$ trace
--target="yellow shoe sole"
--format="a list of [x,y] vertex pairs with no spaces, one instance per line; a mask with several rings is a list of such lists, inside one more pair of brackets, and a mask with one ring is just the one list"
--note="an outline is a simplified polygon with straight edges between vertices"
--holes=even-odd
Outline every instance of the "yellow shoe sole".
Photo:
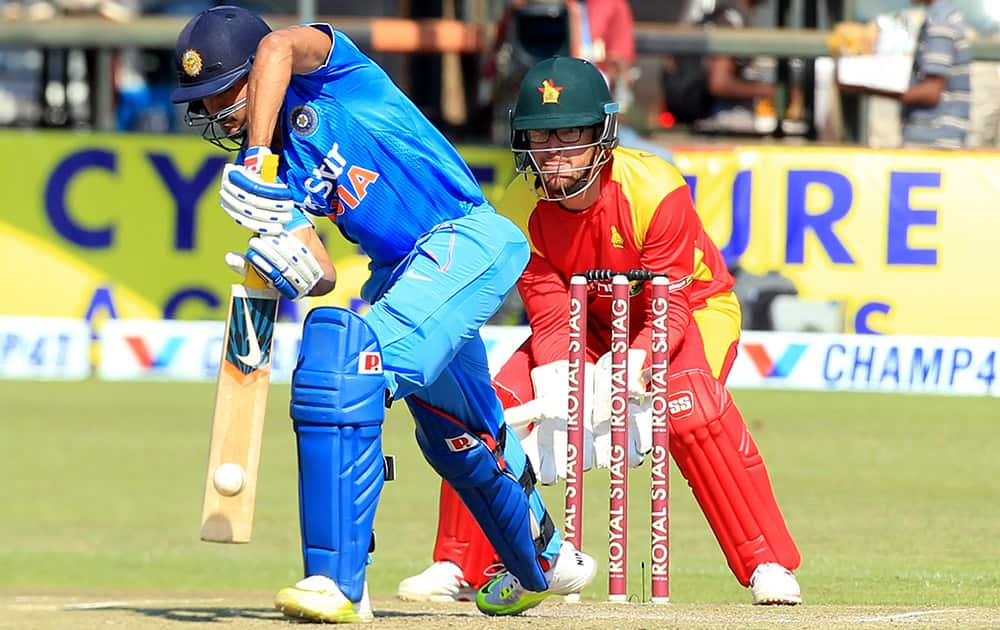
[[288,617],[326,623],[367,623],[373,620],[371,616],[359,614],[350,601],[345,601],[338,605],[333,604],[330,596],[314,591],[305,591],[291,587],[280,590],[275,598],[275,608]]

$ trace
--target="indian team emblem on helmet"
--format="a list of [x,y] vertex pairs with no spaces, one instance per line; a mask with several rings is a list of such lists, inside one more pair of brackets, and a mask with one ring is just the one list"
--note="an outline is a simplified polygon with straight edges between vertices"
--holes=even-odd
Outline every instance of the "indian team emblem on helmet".
[[546,79],[538,89],[539,92],[542,93],[542,104],[559,104],[560,93],[565,87],[555,85],[551,79]]
[[290,125],[293,132],[301,136],[307,136],[313,133],[317,126],[317,116],[315,110],[311,107],[307,105],[298,105],[291,110],[290,117]]
[[203,68],[203,62],[199,53],[193,49],[188,49],[183,54],[181,60],[183,72],[191,77],[195,77],[199,75]]

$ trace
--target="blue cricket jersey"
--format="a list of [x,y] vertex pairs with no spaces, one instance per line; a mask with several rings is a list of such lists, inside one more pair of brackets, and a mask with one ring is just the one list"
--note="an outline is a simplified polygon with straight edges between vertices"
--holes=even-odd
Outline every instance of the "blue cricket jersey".
[[[328,215],[348,239],[358,244],[377,266],[391,264],[408,254],[419,237],[441,223],[468,214],[473,208],[486,203],[480,187],[463,159],[445,137],[427,120],[381,68],[359,50],[348,37],[324,24],[313,26],[332,36],[332,48],[325,64],[311,73],[292,76],[280,115],[282,146],[281,179],[286,182],[298,204],[312,214]],[[302,225],[308,220],[303,214],[287,226],[291,229]]]

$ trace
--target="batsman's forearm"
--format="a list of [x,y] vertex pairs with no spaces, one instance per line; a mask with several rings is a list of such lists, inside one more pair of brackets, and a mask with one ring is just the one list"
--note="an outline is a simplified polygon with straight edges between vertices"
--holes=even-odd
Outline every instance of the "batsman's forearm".
[[257,54],[249,76],[247,108],[248,112],[248,129],[247,134],[248,146],[270,146],[287,88],[291,79],[293,64],[293,56],[291,42],[281,32],[273,32],[264,38],[258,46]]
[[321,268],[323,275],[314,287],[310,290],[309,295],[314,296],[325,295],[334,289],[336,281],[336,272],[325,247],[314,228],[310,226],[304,226],[291,231],[291,234],[300,240],[317,260]]

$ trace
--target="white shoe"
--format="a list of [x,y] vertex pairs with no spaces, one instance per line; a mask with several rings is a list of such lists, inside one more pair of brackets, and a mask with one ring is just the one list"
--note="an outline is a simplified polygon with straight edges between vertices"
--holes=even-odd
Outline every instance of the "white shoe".
[[595,560],[590,556],[576,549],[571,543],[563,541],[558,555],[546,575],[549,585],[548,592],[560,595],[568,595],[574,593],[579,593],[593,580],[597,569]]
[[802,602],[800,587],[793,573],[787,569],[776,563],[765,563],[757,566],[750,580],[750,587],[753,597],[753,605],[796,605]]
[[449,561],[438,561],[431,565],[421,573],[407,578],[400,582],[397,593],[398,598],[405,601],[426,602],[440,602],[473,601],[475,597],[475,590],[471,588],[468,582],[464,580],[461,568]]
[[491,580],[478,591],[476,600],[478,609],[485,614],[497,616],[515,615],[538,605],[552,594],[567,595],[578,593],[592,581],[596,573],[596,563],[592,557],[575,549],[571,543],[563,541],[559,555],[555,558],[545,575],[548,583],[548,590],[541,592],[536,592],[525,589],[514,575],[506,571],[500,573]]
[[365,584],[360,602],[351,602],[341,591],[335,582],[327,576],[315,575],[301,580],[293,586],[280,590],[275,599],[275,608],[288,617],[305,619],[316,622],[331,623],[370,623],[374,618],[370,602],[367,581]]

